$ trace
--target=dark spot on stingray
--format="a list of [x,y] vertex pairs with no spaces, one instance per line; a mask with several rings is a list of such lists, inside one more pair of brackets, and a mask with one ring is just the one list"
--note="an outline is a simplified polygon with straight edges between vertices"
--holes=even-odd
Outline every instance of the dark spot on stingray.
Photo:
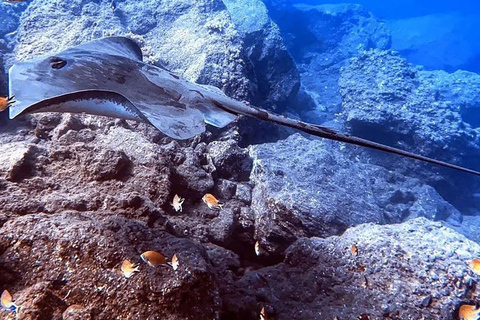
[[50,60],[51,67],[54,69],[60,69],[64,67],[67,63],[67,61],[59,57],[53,56]]
[[126,80],[124,76],[122,75],[117,75],[116,82],[120,84],[125,84]]

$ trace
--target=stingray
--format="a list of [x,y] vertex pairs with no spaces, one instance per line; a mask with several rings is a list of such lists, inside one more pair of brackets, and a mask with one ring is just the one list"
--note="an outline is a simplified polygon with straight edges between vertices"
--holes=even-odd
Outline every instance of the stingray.
[[141,48],[132,40],[125,37],[109,37],[74,46],[56,54],[14,64],[9,71],[9,91],[11,96],[15,96],[15,102],[10,104],[9,115],[11,119],[24,114],[43,112],[85,113],[144,122],[153,126],[166,135],[175,139],[189,139],[205,131],[207,124],[221,128],[232,122],[240,115],[248,116],[293,128],[315,136],[384,151],[480,176],[479,172],[360,138],[335,131],[329,128],[285,117],[230,98],[216,87],[189,82],[166,69],[148,64],[143,62]]

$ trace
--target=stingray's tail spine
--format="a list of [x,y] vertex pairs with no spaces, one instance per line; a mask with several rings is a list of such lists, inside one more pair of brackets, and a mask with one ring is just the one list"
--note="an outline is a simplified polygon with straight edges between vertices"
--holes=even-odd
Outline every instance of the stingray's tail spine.
[[273,113],[243,103],[241,104],[235,104],[232,109],[223,107],[225,109],[244,115],[271,122],[296,129],[315,136],[370,148],[387,152],[426,162],[467,173],[480,176],[480,172],[438,160],[412,153],[399,149],[353,136],[345,135],[328,128],[313,124],[304,122]]

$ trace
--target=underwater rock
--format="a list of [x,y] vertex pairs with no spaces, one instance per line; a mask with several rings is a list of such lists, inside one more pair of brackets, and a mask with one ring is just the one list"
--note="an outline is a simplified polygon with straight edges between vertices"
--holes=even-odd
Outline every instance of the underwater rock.
[[443,200],[433,188],[416,179],[409,178],[375,165],[359,162],[354,151],[358,148],[322,140],[309,140],[296,133],[285,140],[275,143],[252,146],[250,152],[254,165],[250,178],[254,186],[252,194],[252,208],[255,214],[256,228],[256,239],[263,239],[270,247],[266,250],[274,254],[281,254],[283,250],[300,236],[326,236],[339,234],[349,227],[363,223],[372,222],[383,224],[400,222],[410,217],[425,216],[437,220],[451,220],[458,223],[461,218],[460,212]]
[[[342,100],[342,112],[338,118],[345,122],[351,134],[437,159],[478,170],[478,159],[480,155],[480,137],[478,133],[479,122],[472,115],[480,103],[480,97],[475,89],[479,87],[479,75],[463,72],[449,74],[442,72],[419,71],[396,53],[389,51],[371,50],[356,58],[351,59],[348,65],[342,68],[339,84]],[[408,175],[418,177],[434,187],[444,198],[463,210],[476,204],[472,198],[472,194],[478,185],[478,178],[416,162],[377,153],[374,159],[381,165]]]
[[[7,284],[2,277],[1,285],[14,292],[16,300],[22,306],[19,316],[31,319],[57,319],[70,305],[81,304],[96,319],[110,319],[112,315],[123,315],[127,317],[151,318],[152,314],[171,319],[217,319],[216,315],[220,307],[218,294],[213,274],[209,269],[206,253],[202,247],[186,239],[176,238],[161,230],[148,227],[142,223],[109,214],[100,215],[94,212],[77,213],[73,212],[63,212],[54,215],[34,214],[13,219],[3,226],[0,239],[1,257],[0,267],[15,275]],[[153,268],[141,261],[140,254],[148,250],[160,251],[169,259],[176,253],[180,260],[180,267],[175,271],[168,266]],[[140,271],[127,280],[119,271],[120,265],[125,258],[140,266]]]
[[273,20],[279,25],[288,50],[294,59],[301,76],[302,89],[314,100],[314,105],[306,104],[298,104],[296,112],[302,112],[305,119],[318,122],[332,119],[334,114],[340,110],[341,104],[341,97],[338,91],[338,79],[340,75],[340,67],[345,64],[346,60],[357,55],[364,50],[372,48],[386,49],[390,48],[390,36],[384,22],[376,18],[360,5],[350,4],[329,4],[312,6],[302,4],[292,5],[272,0],[266,0],[265,2],[270,10]]
[[92,152],[93,156],[87,158],[83,166],[88,177],[94,180],[101,181],[112,179],[119,179],[126,178],[126,176],[130,174],[130,169],[132,164],[124,152],[111,150],[98,150]]
[[[5,212],[12,216],[43,212],[54,213],[69,209],[82,211],[106,209],[118,212],[128,217],[135,217],[140,220],[151,221],[161,218],[158,209],[168,203],[171,185],[170,156],[169,151],[149,141],[139,133],[118,127],[103,131],[86,128],[79,131],[69,130],[57,140],[47,138],[64,127],[64,122],[40,117],[39,123],[49,124],[43,127],[44,137],[35,137],[33,127],[25,138],[19,135],[20,130],[0,134],[0,141],[12,141],[2,144],[4,159],[0,168],[0,184],[5,191],[0,202],[0,211]],[[131,199],[138,197],[147,200],[139,202],[129,201],[124,205],[126,198]],[[87,120],[82,126],[90,126]],[[79,139],[79,137],[90,137],[87,139]],[[152,207],[148,201],[155,203]],[[77,139],[73,139],[74,132]]]
[[[268,307],[271,315],[280,320],[295,319],[355,319],[363,313],[374,319],[454,319],[455,308],[463,301],[468,301],[475,296],[475,289],[478,278],[468,267],[467,262],[480,255],[480,246],[452,230],[423,218],[417,218],[401,224],[380,226],[375,224],[364,224],[347,230],[343,235],[326,238],[302,238],[289,247],[284,262],[277,265],[247,272],[236,284],[237,291],[232,290],[224,295],[224,303],[238,314],[259,311],[262,305]],[[358,249],[356,255],[352,254],[351,247],[355,243]],[[261,305],[253,296],[261,298]],[[244,319],[239,315],[230,319]]]
[[216,170],[216,175],[219,177],[240,181],[247,180],[252,167],[252,161],[248,154],[248,150],[240,148],[235,140],[230,139],[225,141],[214,141],[209,144],[207,148],[208,154],[211,158]]
[[17,28],[19,24],[20,14],[24,11],[28,4],[26,3],[19,3],[15,5],[8,4],[3,1],[0,4],[0,17],[2,17],[0,24],[0,39],[8,40],[11,38],[12,34]]
[[300,85],[300,80],[298,72],[292,58],[285,47],[279,28],[270,18],[264,3],[259,0],[246,0],[242,1],[230,0],[223,0],[236,26],[242,37],[245,54],[253,64],[254,72],[254,81],[258,87],[258,95],[252,103],[281,112],[291,105],[295,101]]
[[208,231],[211,242],[224,247],[228,246],[229,242],[233,241],[234,228],[236,227],[235,216],[234,211],[230,208],[221,209],[217,217],[211,220]]

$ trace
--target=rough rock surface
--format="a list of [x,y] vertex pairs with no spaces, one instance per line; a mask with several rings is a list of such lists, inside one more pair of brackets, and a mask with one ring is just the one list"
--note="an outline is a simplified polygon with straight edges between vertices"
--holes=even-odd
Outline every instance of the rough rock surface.
[[[244,149],[238,146],[242,135],[234,128],[211,131],[187,141],[172,141],[146,125],[98,117],[48,114],[27,117],[0,127],[0,291],[7,288],[22,307],[17,318],[33,320],[56,319],[212,319],[257,320],[262,306],[273,319],[357,318],[359,314],[369,314],[373,320],[388,315],[394,319],[420,319],[433,315],[452,320],[455,306],[462,301],[474,302],[476,279],[466,268],[467,261],[480,255],[479,247],[451,230],[421,218],[393,226],[355,225],[366,222],[391,223],[421,216],[451,222],[466,233],[475,230],[461,223],[458,211],[443,200],[435,190],[420,181],[369,163],[359,149],[294,135],[286,141]],[[225,4],[219,0],[135,1],[36,0],[28,3],[19,31],[6,37],[19,59],[58,50],[102,35],[128,34],[141,43],[148,61],[164,65],[191,80],[218,85],[234,96],[280,104],[289,100],[297,81],[275,27],[258,1]],[[348,7],[337,12],[324,10],[324,26],[340,26],[337,47],[333,40],[325,54],[356,55],[356,39],[371,39],[377,20]],[[145,250],[158,250],[170,258],[175,253],[181,259],[177,272],[167,267],[149,268],[138,256]],[[461,73],[458,78],[446,76],[438,92],[445,99],[460,101]],[[125,280],[117,271],[124,258],[140,265],[140,272]],[[224,205],[219,209],[210,209],[200,200],[206,192],[214,194]],[[466,119],[476,106],[474,95],[462,101]],[[233,9],[246,12],[254,7],[259,14],[241,22]],[[174,194],[185,198],[182,211],[175,211],[171,204]],[[440,74],[420,73],[424,88]],[[356,19],[367,26],[366,33],[359,33]],[[263,82],[267,91],[262,97],[255,90]],[[307,237],[339,234],[347,229],[343,235],[323,239]],[[351,244],[358,245],[358,255],[350,254]],[[285,61],[286,70],[270,67]],[[292,80],[277,87],[274,79]],[[1,318],[14,319],[15,315],[1,312]],[[254,250],[255,241],[259,241],[258,256]],[[467,83],[477,83],[472,75]],[[251,135],[264,135],[255,129]],[[382,44],[382,37],[373,47]]]
[[246,54],[252,63],[255,70],[255,81],[258,85],[259,101],[252,101],[268,108],[273,104],[275,110],[281,111],[292,105],[296,98],[300,84],[299,75],[292,58],[284,45],[278,26],[270,19],[265,4],[259,0],[246,0],[242,1],[232,0],[223,0],[232,17],[233,21],[242,35]]
[[[219,311],[219,299],[213,274],[210,270],[207,256],[203,248],[189,240],[176,238],[161,230],[148,227],[144,224],[115,215],[103,215],[98,212],[72,212],[52,214],[31,214],[11,220],[3,226],[0,241],[0,267],[2,274],[1,287],[9,287],[11,291],[17,292],[16,301],[21,307],[18,319],[62,319],[62,314],[69,307],[69,320],[80,312],[88,319],[109,319],[113,316],[128,319],[216,319]],[[180,260],[180,267],[175,271],[166,266],[153,268],[141,261],[140,254],[148,250],[157,250],[169,257],[176,253]],[[121,273],[119,267],[125,258],[140,266],[140,271],[127,280]],[[71,305],[79,305],[79,310],[73,311]]]
[[250,179],[254,184],[252,195],[252,206],[255,216],[257,239],[261,239],[264,246],[268,246],[270,252],[282,253],[284,249],[300,236],[326,236],[339,234],[349,227],[363,223],[372,222],[383,224],[400,222],[412,217],[425,216],[433,220],[448,220],[458,224],[462,215],[451,205],[442,199],[433,188],[416,179],[409,178],[375,165],[358,162],[354,150],[358,148],[322,140],[309,140],[296,133],[283,141],[276,143],[252,146],[249,151],[254,163]]
[[[341,237],[317,238],[303,238],[294,243],[288,250],[283,263],[246,273],[236,284],[239,289],[223,294],[230,305],[237,307],[237,316],[230,319],[245,319],[248,313],[245,306],[253,306],[260,299],[266,310],[270,316],[280,320],[295,319],[301,320],[320,319],[356,319],[363,314],[371,319],[456,319],[455,310],[462,302],[470,303],[477,296],[476,287],[478,276],[469,269],[466,262],[480,254],[480,246],[452,230],[423,218],[419,218],[399,225],[380,226],[372,224],[366,224],[349,229]],[[357,246],[358,252],[355,256],[351,251],[353,243]]]
[[[423,72],[416,69],[397,54],[389,51],[371,50],[357,58],[353,58],[342,70],[339,84],[342,97],[342,108],[341,121],[345,121],[352,134],[442,160],[474,169],[480,169],[477,159],[480,155],[480,129],[474,119],[466,121],[473,108],[480,104],[478,93],[475,89],[478,85],[478,75],[470,74],[465,80],[461,77],[464,73],[450,75],[443,72]],[[389,156],[379,163],[385,166],[398,169],[409,174],[415,174],[435,187],[443,197],[464,208],[475,204],[472,194],[478,184],[478,179],[450,170],[435,168],[416,162]],[[438,171],[442,176],[433,173]]]
[[338,79],[340,75],[340,68],[350,58],[356,56],[364,50],[372,48],[388,49],[390,45],[390,36],[384,22],[377,19],[369,12],[359,5],[349,4],[327,5],[290,5],[275,3],[275,1],[265,1],[272,13],[274,20],[278,23],[285,40],[288,49],[294,58],[301,76],[302,88],[314,99],[314,105],[299,105],[297,109],[303,109],[304,116],[313,121],[319,122],[332,119],[332,115],[340,110],[341,104],[341,99],[338,89]]
[[[152,311],[165,319],[218,319],[221,309],[215,275],[201,244],[193,244],[189,238],[205,243],[213,242],[241,253],[253,245],[253,224],[247,207],[249,187],[245,182],[214,177],[216,171],[223,172],[235,166],[235,152],[242,156],[246,152],[238,148],[226,157],[216,156],[220,161],[215,164],[204,161],[210,159],[208,134],[190,141],[181,143],[164,138],[153,130],[142,125],[87,116],[81,117],[69,115],[46,114],[36,118],[31,118],[15,128],[0,134],[0,229],[0,269],[3,275],[0,279],[0,289],[8,288],[23,307],[18,319],[60,319],[63,312],[71,305],[81,305],[78,310],[73,307],[66,313],[78,312],[94,319],[107,319],[113,314],[127,318],[138,315],[146,319]],[[174,273],[168,268],[150,269],[143,263],[141,273],[126,281],[114,271],[125,257],[139,263],[139,254],[147,250],[158,250],[170,257],[176,252],[184,271]],[[209,209],[200,199],[205,192],[215,192],[226,205],[221,211]],[[175,212],[170,204],[175,192],[186,198],[182,213]],[[155,309],[146,307],[155,303]]]

